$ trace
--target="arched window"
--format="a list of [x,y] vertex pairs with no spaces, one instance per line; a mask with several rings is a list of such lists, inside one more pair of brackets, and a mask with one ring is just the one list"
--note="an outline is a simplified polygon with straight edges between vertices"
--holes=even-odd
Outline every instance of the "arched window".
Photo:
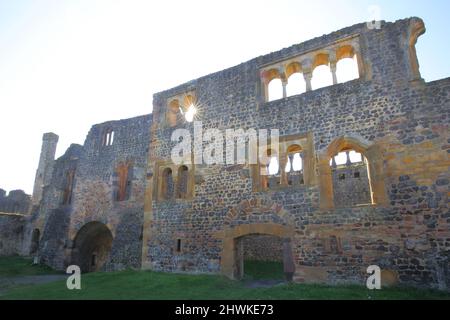
[[336,70],[336,74],[338,83],[342,83],[356,79],[360,78],[358,66],[357,56],[354,49],[351,45],[346,45],[337,49],[336,54],[337,61]]
[[335,206],[342,207],[368,204],[372,203],[370,182],[368,168],[368,163],[366,158],[361,153],[349,148],[344,148],[330,159],[330,163],[332,174],[333,191]]
[[313,69],[311,83],[312,90],[313,90],[328,86],[333,85],[333,76],[331,72],[330,66],[329,57],[328,53],[319,53],[314,57],[313,64]]
[[262,175],[262,187],[266,189],[268,188],[272,188],[280,184],[280,174],[279,159],[277,153],[269,148],[266,153],[266,161],[262,165],[261,171]]
[[172,170],[169,168],[164,169],[164,170],[162,174],[162,185],[161,183],[162,189],[162,195],[163,199],[172,199],[174,194],[174,188]]
[[283,98],[283,87],[281,79],[281,74],[277,68],[271,68],[273,69],[263,71],[261,75],[264,87],[265,95],[266,102],[267,102]]
[[197,111],[197,109],[195,105],[195,98],[191,95],[186,95],[183,100],[183,108],[182,113],[184,117],[187,122],[191,122],[194,121],[194,118]]
[[102,141],[102,145],[105,146],[109,146],[113,144],[114,140],[114,132],[111,128],[107,128],[109,129],[106,129],[103,135]]
[[359,78],[358,64],[357,60],[357,56],[356,55],[352,58],[345,58],[341,60],[338,61],[336,70],[336,74],[338,82],[338,83],[342,83],[353,80]]
[[180,104],[178,100],[177,99],[173,99],[168,105],[167,113],[166,114],[166,118],[168,125],[172,127],[177,125],[178,119],[178,117],[180,113]]
[[301,64],[298,62],[293,62],[286,66],[285,73],[287,79],[286,92],[287,96],[291,96],[300,94],[306,92],[306,83],[303,76]]
[[189,170],[187,166],[183,165],[178,169],[177,190],[177,198],[184,199],[188,198],[187,197],[188,191],[188,186]]
[[333,85],[333,79],[332,75],[331,70],[328,64],[326,65],[320,65],[318,66],[313,70],[311,82],[312,90],[314,90],[325,87]]
[[306,90],[306,82],[305,82],[303,74],[301,73],[296,72],[291,75],[288,79],[287,86],[286,85],[287,96],[291,96],[301,94],[305,92]]
[[270,81],[268,85],[268,101],[272,101],[276,100],[284,98],[283,97],[283,88],[281,79],[277,78],[275,78]]
[[271,156],[270,159],[269,163],[267,167],[268,175],[277,175],[279,172],[279,165],[278,158],[275,156]]
[[287,152],[287,160],[286,164],[285,171],[287,175],[287,181],[288,185],[304,185],[303,166],[303,157],[302,150],[300,146],[295,144],[288,147]]

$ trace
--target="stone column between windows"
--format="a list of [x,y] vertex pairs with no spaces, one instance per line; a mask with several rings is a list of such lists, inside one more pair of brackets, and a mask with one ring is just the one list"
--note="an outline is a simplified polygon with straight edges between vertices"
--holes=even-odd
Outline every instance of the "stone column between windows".
[[[174,172],[172,168],[172,180],[173,188],[172,193],[172,199],[177,199],[178,197],[179,188],[178,183],[178,170],[176,170],[175,174]],[[176,169],[178,169],[177,167]]]
[[303,74],[306,84],[306,91],[312,91],[312,83],[311,85],[312,77],[312,71],[305,71]]
[[283,94],[283,98],[286,98],[287,96],[287,81],[286,79],[282,79],[282,86]]
[[287,154],[284,152],[280,154],[279,164],[279,168],[281,171],[281,178],[280,185],[283,186],[287,186],[288,184],[287,175],[285,170],[287,162]]
[[329,158],[325,155],[321,155],[318,160],[319,178],[320,202],[320,207],[322,210],[331,209],[334,207],[333,195],[332,184],[332,180],[331,169],[329,163]]
[[330,50],[329,55],[329,64],[332,75],[333,85],[337,84],[338,83],[337,78],[337,73],[336,75],[337,69],[337,64],[336,53],[334,50]]
[[307,143],[304,150],[302,150],[303,158],[302,156],[303,164],[302,162],[303,168],[303,176],[305,185],[315,185],[317,182],[315,160],[315,155],[313,141],[313,135],[310,131],[307,135]]
[[338,83],[337,76],[336,71],[337,73],[337,65],[336,61],[330,61],[330,69],[332,74],[333,84],[334,85]]

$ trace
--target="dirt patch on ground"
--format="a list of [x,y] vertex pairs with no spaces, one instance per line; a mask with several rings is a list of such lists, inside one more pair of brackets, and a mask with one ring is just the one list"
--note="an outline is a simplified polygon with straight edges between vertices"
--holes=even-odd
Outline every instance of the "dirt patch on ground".
[[252,280],[246,281],[244,282],[244,286],[248,288],[268,288],[285,284],[287,283],[283,280],[279,280],[275,279],[276,280]]
[[0,277],[0,295],[4,294],[8,291],[16,287],[26,285],[34,285],[47,283],[66,279],[68,277],[65,275],[35,275],[31,276],[27,276],[7,277]]

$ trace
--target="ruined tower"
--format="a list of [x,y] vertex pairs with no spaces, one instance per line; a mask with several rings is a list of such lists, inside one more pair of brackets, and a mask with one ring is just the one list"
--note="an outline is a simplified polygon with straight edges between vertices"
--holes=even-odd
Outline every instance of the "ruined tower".
[[38,205],[42,198],[43,188],[50,182],[57,144],[59,137],[55,134],[50,132],[43,135],[43,139],[40,156],[39,162],[36,174],[34,186],[33,190],[32,201],[33,206]]

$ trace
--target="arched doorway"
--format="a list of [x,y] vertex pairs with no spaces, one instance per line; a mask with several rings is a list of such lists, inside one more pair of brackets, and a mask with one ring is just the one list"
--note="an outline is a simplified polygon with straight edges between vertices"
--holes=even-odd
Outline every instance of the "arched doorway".
[[88,272],[94,272],[100,270],[107,260],[111,250],[113,237],[111,232],[105,224],[98,222],[89,222],[79,230],[75,238],[72,254],[72,264],[78,265],[83,273]]
[[275,237],[280,240],[279,244],[283,243],[280,253],[282,257],[284,268],[291,268],[285,264],[290,262],[294,266],[292,247],[290,243],[293,236],[293,229],[285,226],[271,223],[263,223],[261,224],[249,224],[241,225],[225,230],[225,235],[223,241],[223,247],[221,261],[221,269],[222,273],[232,279],[242,279],[244,272],[244,264],[245,254],[244,250],[245,246],[245,240],[252,236],[263,237]]
[[280,280],[284,279],[283,257],[284,256],[283,247],[283,238],[279,236],[264,234],[249,234],[235,239],[236,253],[236,278],[240,279],[261,280]]
[[38,252],[39,246],[40,234],[40,230],[38,229],[34,229],[32,233],[31,239],[30,254],[30,255],[34,255]]

